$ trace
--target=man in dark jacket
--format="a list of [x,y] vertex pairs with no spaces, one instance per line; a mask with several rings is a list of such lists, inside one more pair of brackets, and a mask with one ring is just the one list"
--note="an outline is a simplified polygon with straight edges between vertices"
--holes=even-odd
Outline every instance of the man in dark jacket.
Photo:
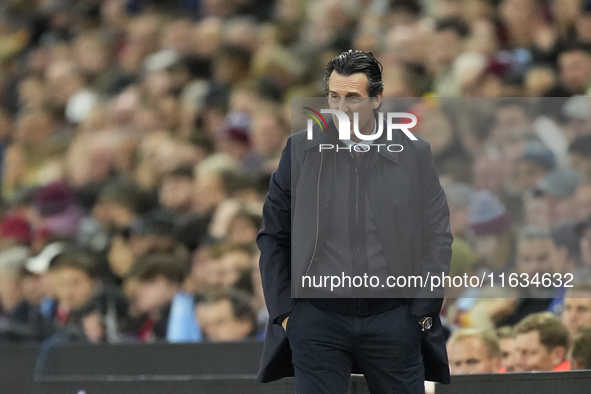
[[[449,371],[443,331],[439,317],[443,299],[442,290],[418,287],[395,292],[383,285],[388,277],[441,275],[449,272],[452,239],[447,202],[435,168],[429,145],[425,140],[407,131],[384,132],[392,122],[377,114],[382,102],[381,64],[370,53],[350,50],[332,59],[327,66],[324,85],[333,118],[290,136],[277,169],[273,174],[264,210],[264,226],[256,239],[261,251],[260,266],[269,319],[259,377],[262,383],[295,375],[297,393],[346,393],[351,372],[364,373],[371,393],[424,393],[424,379],[449,383]],[[343,287],[334,292],[326,286],[305,286],[305,279],[335,276],[360,277],[367,274],[379,280],[382,286]],[[357,126],[355,135],[346,140],[338,110]]]

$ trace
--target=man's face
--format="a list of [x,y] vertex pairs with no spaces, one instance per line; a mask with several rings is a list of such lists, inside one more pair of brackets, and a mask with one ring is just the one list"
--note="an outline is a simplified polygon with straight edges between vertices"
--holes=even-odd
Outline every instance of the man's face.
[[193,179],[180,176],[170,176],[165,178],[162,184],[159,194],[159,198],[162,205],[173,210],[183,211],[191,207],[194,189]]
[[244,339],[253,329],[252,323],[247,319],[237,319],[234,315],[232,309],[232,305],[229,299],[223,299],[214,303],[208,304],[198,304],[196,308],[196,314],[199,324],[207,338],[212,341],[230,341]]
[[[366,75],[362,73],[356,73],[349,76],[343,76],[333,71],[329,79],[328,100],[330,109],[336,109],[345,113],[349,118],[351,122],[351,138],[356,139],[353,131],[354,123],[354,113],[358,113],[359,121],[359,131],[363,134],[368,135],[372,132],[374,125],[374,110],[377,110],[382,98],[382,93],[379,93],[377,98],[369,99],[367,88],[368,86],[368,80]],[[337,128],[339,123],[337,117],[333,114],[333,121]]]
[[133,302],[135,310],[141,313],[155,313],[172,301],[178,289],[178,285],[172,282],[162,275],[160,275],[150,280],[143,281],[139,281],[135,290]]
[[501,349],[501,364],[504,369],[508,372],[514,372],[516,367],[516,340],[513,338],[504,338],[499,340],[499,344]]
[[513,105],[511,106],[506,106],[499,108],[495,114],[495,121],[492,133],[493,139],[499,144],[503,145],[509,141],[512,137],[525,132],[531,127],[532,121],[526,112],[524,108],[518,105]]
[[571,336],[576,335],[579,329],[584,326],[591,326],[591,293],[586,291],[573,291],[568,294],[569,297],[564,299],[564,307],[562,316],[562,320],[569,332]]
[[96,281],[90,277],[82,270],[71,267],[63,267],[52,272],[52,276],[54,277],[55,291],[58,300],[62,306],[69,310],[81,307],[88,302],[96,286]]
[[539,331],[532,331],[527,333],[517,335],[516,340],[516,371],[551,371],[563,361],[565,352],[563,347],[559,347],[555,348],[550,351],[540,342]]
[[561,78],[566,87],[573,93],[578,94],[583,94],[587,89],[591,75],[591,55],[579,50],[564,53],[559,57],[560,75]]
[[530,278],[537,273],[541,275],[547,273],[551,274],[556,272],[556,249],[551,239],[532,239],[530,240],[523,240],[518,243],[517,262],[517,273],[529,273]]
[[450,369],[451,374],[464,374],[487,373],[492,373],[497,372],[500,367],[500,361],[498,357],[490,357],[488,350],[484,342],[480,339],[476,337],[469,337],[452,342],[448,346],[448,353]]

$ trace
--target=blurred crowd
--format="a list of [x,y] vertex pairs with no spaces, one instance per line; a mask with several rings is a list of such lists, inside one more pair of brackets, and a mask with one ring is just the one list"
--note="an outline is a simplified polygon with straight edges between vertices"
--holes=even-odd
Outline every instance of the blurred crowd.
[[591,91],[591,0],[5,0],[0,3],[0,342],[41,341],[56,335],[72,340],[99,343],[168,341],[173,342],[222,341],[263,338],[267,315],[261,286],[256,239],[269,180],[291,131],[291,97],[322,97],[321,79],[329,59],[351,48],[371,51],[384,67],[384,96],[410,98],[410,109],[420,121],[413,131],[429,141],[449,203],[454,240],[451,274],[573,274],[572,288],[516,287],[450,288],[441,314],[450,338],[448,344],[452,373],[460,373],[591,368],[591,239],[591,100],[587,96]]

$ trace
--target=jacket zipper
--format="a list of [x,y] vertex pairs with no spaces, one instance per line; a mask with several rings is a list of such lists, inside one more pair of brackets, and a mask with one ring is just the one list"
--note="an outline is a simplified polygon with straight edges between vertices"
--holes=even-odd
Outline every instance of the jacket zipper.
[[315,242],[312,256],[305,274],[307,276],[314,260],[317,248],[319,232],[319,223],[320,207],[320,203],[319,197],[320,187],[321,175],[323,163],[323,158],[324,152],[321,152],[321,158],[319,171],[318,175],[317,190],[317,214],[316,229]]

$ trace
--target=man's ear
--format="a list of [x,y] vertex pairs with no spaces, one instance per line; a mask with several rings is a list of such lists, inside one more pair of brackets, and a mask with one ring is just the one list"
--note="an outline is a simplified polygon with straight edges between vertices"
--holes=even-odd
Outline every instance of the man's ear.
[[381,92],[374,98],[373,107],[374,110],[378,110],[380,108],[382,99],[383,99],[383,92]]
[[564,347],[560,346],[556,346],[550,351],[550,355],[553,367],[554,366],[555,367],[559,365],[565,360],[566,356],[566,350]]

